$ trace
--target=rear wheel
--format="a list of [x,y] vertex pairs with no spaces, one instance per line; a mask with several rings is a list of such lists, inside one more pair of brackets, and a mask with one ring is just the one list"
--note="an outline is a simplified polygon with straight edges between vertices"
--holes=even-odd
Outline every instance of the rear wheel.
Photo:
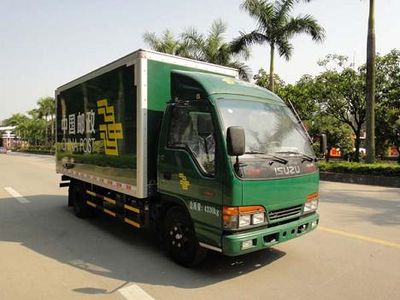
[[195,234],[192,221],[184,209],[180,207],[174,207],[169,209],[165,217],[164,230],[164,241],[166,245],[166,248],[170,256],[178,263],[184,266],[191,267],[200,264],[206,257],[207,250],[199,246],[199,244]]
[[71,183],[69,189],[69,198],[73,207],[74,214],[78,217],[81,218],[85,218],[90,217],[94,215],[94,208],[86,204],[86,198],[90,197],[86,194],[86,190],[84,184],[78,181],[71,181]]

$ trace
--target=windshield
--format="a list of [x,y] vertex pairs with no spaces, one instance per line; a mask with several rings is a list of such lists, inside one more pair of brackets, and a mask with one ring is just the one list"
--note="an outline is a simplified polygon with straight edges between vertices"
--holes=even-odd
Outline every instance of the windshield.
[[290,109],[285,106],[263,102],[244,100],[235,100],[219,99],[217,103],[221,115],[225,133],[229,126],[239,126],[243,127],[245,131],[246,151],[249,154],[255,154],[260,153],[282,156],[301,155],[315,156],[304,131],[297,121]]

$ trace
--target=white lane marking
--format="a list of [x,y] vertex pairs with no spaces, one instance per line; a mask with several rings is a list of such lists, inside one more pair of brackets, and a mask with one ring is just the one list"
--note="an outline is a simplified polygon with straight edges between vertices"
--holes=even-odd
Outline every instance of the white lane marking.
[[10,187],[4,187],[4,191],[5,190],[13,197],[19,202],[23,204],[30,203],[30,201],[28,200],[20,194],[17,191]]
[[132,284],[132,285],[125,287],[122,288],[118,290],[119,292],[125,299],[130,300],[153,300],[155,299],[148,294],[136,284]]

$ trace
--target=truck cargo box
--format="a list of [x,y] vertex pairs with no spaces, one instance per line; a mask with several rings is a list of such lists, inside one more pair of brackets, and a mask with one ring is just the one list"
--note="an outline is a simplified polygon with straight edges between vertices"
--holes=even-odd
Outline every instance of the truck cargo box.
[[163,112],[167,103],[171,98],[171,71],[176,70],[193,70],[220,74],[230,77],[237,77],[239,73],[234,69],[150,51],[139,50],[60,87],[56,91],[57,106],[56,110],[57,122],[56,164],[58,173],[139,198],[145,198],[152,195],[156,188],[157,143]]

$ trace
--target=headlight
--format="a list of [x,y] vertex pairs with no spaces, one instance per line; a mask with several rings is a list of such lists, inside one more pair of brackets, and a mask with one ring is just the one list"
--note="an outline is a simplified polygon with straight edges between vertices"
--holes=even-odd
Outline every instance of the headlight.
[[245,214],[247,215],[239,215],[239,228],[241,227],[245,227],[250,225],[251,223],[251,215],[249,214]]
[[307,196],[307,200],[304,206],[303,212],[304,214],[316,211],[318,207],[319,199],[319,193],[314,193]]
[[256,225],[259,224],[264,223],[265,221],[265,213],[257,213],[252,215],[252,224]]
[[305,204],[303,212],[306,213],[311,212],[317,210],[318,206],[318,200],[314,200],[310,202],[308,202]]
[[260,206],[246,206],[242,207],[223,207],[223,222],[224,228],[229,229],[238,229],[261,224],[266,222],[265,211],[264,207]]

